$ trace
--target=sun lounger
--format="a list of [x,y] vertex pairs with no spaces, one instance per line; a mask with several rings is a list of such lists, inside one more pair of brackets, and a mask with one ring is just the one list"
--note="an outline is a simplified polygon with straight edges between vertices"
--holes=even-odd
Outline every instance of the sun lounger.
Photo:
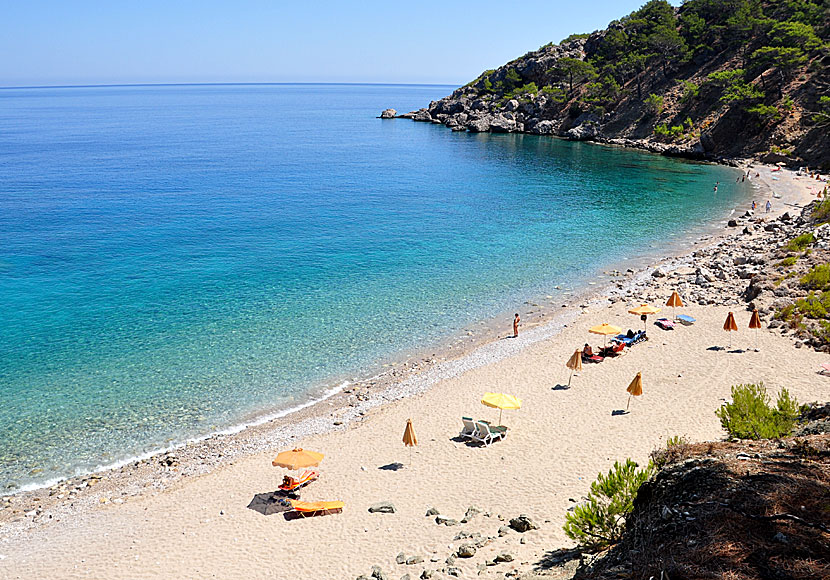
[[477,430],[471,437],[472,439],[481,443],[487,446],[495,441],[502,439],[506,434],[506,428],[491,427],[488,423],[481,421],[476,422]]
[[674,330],[674,323],[667,318],[660,318],[655,321],[655,325],[664,330]]
[[329,501],[307,502],[296,500],[290,500],[293,510],[304,517],[318,515],[324,515],[343,512],[344,502],[340,501]]
[[680,323],[686,326],[690,326],[694,324],[696,320],[690,316],[686,315],[678,315],[676,318]]
[[465,438],[470,438],[476,433],[477,429],[475,422],[471,417],[462,417],[462,421],[464,426],[462,430],[459,434],[460,437]]
[[625,345],[623,342],[615,341],[606,347],[600,350],[600,355],[603,357],[614,357],[618,356],[624,352]]
[[317,479],[320,473],[315,470],[305,470],[297,479],[289,476],[285,476],[284,482],[277,488],[284,491],[293,491],[298,489]]

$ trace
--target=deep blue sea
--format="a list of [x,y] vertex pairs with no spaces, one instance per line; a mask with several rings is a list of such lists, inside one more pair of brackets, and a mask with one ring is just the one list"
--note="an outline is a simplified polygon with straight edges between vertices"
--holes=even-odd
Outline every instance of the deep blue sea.
[[556,293],[554,286],[577,288],[605,267],[664,249],[673,240],[727,215],[748,193],[735,182],[736,170],[543,137],[456,133],[435,125],[375,118],[384,107],[411,110],[450,93],[454,87],[353,85],[214,85],[0,90],[0,491],[19,489],[89,470],[237,424],[259,413],[299,405],[348,377],[368,374],[378,365],[430,345],[474,322],[520,308],[525,300]]

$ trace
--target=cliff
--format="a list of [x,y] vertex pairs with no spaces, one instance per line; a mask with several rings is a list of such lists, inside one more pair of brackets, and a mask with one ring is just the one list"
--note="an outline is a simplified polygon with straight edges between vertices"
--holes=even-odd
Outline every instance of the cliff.
[[830,168],[830,89],[828,33],[830,29],[830,1],[824,0],[689,0],[676,9],[663,0],[652,0],[639,10],[592,34],[573,35],[559,44],[548,44],[494,70],[485,71],[478,78],[425,108],[400,116],[414,120],[444,124],[453,131],[490,132],[519,132],[642,147],[665,154],[707,159],[747,157]]

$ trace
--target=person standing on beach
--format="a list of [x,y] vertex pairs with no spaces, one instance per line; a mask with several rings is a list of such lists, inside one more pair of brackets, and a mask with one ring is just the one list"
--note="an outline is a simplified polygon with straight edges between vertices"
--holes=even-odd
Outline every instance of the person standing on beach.
[[753,199],[752,206],[752,211],[755,211],[757,207],[756,201],[754,200]]
[[518,328],[520,320],[519,314],[517,312],[514,317],[513,324],[513,338],[518,338]]
[[768,200],[767,200],[765,208],[766,209],[766,213],[769,213],[771,210],[771,202]]

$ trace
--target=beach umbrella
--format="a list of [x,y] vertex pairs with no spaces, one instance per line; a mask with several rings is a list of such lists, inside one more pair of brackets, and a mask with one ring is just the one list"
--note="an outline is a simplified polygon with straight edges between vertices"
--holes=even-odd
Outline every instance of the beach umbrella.
[[281,467],[294,470],[310,467],[318,466],[324,456],[322,453],[301,449],[303,448],[296,448],[292,450],[279,453],[276,458],[272,461],[272,465],[276,467]]
[[646,304],[641,304],[640,306],[635,308],[628,311],[630,314],[634,314],[640,316],[643,320],[645,324],[646,318],[649,315],[658,313],[662,309]]
[[578,348],[574,353],[569,359],[566,363],[567,368],[571,369],[571,371],[568,383],[568,387],[570,387],[572,377],[575,371],[582,371],[582,361],[581,352]]
[[642,388],[642,379],[641,374],[639,371],[633,380],[627,388],[627,392],[629,393],[629,397],[626,408],[626,412],[628,410],[630,402],[632,396],[641,396],[643,391]]
[[508,394],[487,392],[482,396],[481,403],[488,407],[500,409],[499,424],[501,424],[502,412],[505,409],[517,409],[521,408],[522,402],[519,398]]
[[410,466],[412,461],[412,448],[418,444],[416,434],[415,434],[411,419],[408,419],[402,440],[405,446],[410,448]]
[[[754,309],[749,324],[749,328],[757,330],[761,328],[761,322],[758,310]],[[756,332],[756,346],[755,350],[758,351],[758,339]]]
[[622,328],[604,323],[603,324],[589,328],[588,332],[594,334],[603,335],[607,345],[607,336],[616,335],[620,334],[622,332]]
[[[735,321],[733,313],[729,312],[726,320],[723,326],[723,329],[728,332],[737,331],[738,329],[737,325]],[[731,349],[731,334],[730,337],[729,342],[729,346]]]
[[683,307],[684,305],[679,295],[675,290],[672,294],[665,305],[669,306],[673,308],[673,318],[677,316],[675,311],[676,307]]

